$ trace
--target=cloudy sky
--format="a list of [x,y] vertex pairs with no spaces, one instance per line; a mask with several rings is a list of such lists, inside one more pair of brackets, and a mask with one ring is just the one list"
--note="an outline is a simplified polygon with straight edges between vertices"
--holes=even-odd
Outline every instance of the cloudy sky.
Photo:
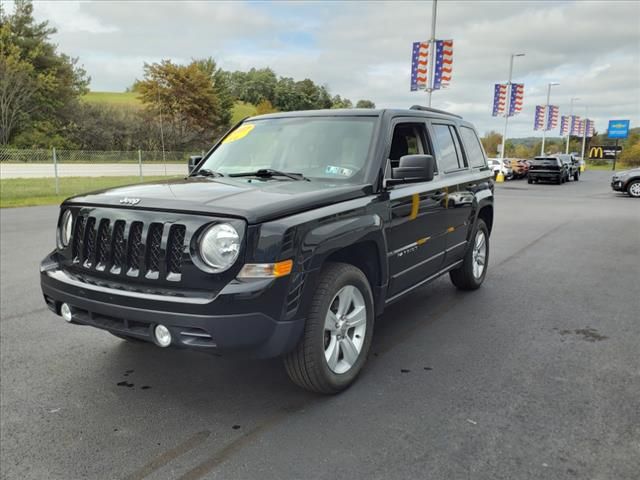
[[[424,93],[409,92],[411,43],[429,38],[432,2],[252,2],[104,1],[92,2],[35,1],[35,17],[48,20],[59,30],[54,39],[64,53],[78,57],[92,78],[92,91],[122,91],[141,75],[143,63],[169,58],[178,62],[187,62],[192,58],[213,56],[223,68],[231,70],[270,66],[279,75],[310,79],[328,86],[330,91],[355,100],[366,97],[381,107],[404,107],[427,101]],[[513,81],[525,83],[525,105],[522,114],[510,120],[509,137],[540,135],[532,130],[534,105],[544,103],[548,82],[561,83],[552,89],[551,103],[559,105],[561,114],[568,114],[570,97],[579,97],[574,113],[584,116],[586,105],[598,131],[606,128],[608,119],[631,119],[633,126],[640,126],[640,5],[639,1],[467,1],[439,0],[435,37],[454,40],[453,80],[449,89],[433,93],[433,106],[455,112],[474,122],[481,133],[502,129],[503,120],[490,116],[494,83],[507,81],[510,53],[526,53],[515,61]]]

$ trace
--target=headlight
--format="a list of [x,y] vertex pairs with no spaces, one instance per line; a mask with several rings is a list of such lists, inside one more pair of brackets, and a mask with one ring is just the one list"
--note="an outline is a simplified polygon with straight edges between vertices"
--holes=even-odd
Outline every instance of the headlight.
[[200,240],[199,250],[201,258],[216,274],[227,270],[234,264],[238,257],[240,249],[240,237],[237,231],[232,225],[225,223],[220,223],[210,227],[205,231]]
[[60,242],[63,247],[68,247],[72,235],[73,217],[70,210],[67,210],[63,213],[60,225]]

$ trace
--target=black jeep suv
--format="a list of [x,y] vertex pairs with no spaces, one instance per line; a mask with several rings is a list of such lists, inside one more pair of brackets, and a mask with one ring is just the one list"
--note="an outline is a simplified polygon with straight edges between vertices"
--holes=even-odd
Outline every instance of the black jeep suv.
[[56,248],[41,264],[41,285],[47,305],[68,322],[98,327],[124,339],[211,352],[227,352],[260,357],[282,356],[291,380],[309,390],[334,394],[352,383],[365,363],[373,335],[375,318],[390,304],[447,272],[455,286],[466,291],[478,288],[486,276],[494,212],[492,174],[473,126],[454,115],[418,106],[407,110],[340,110],[279,113],[246,119],[224,136],[195,166],[186,178],[111,189],[70,198],[61,204]]

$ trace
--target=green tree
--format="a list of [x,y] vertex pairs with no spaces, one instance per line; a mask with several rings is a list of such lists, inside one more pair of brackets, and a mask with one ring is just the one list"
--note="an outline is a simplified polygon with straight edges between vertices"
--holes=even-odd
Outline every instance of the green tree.
[[623,149],[622,153],[619,156],[619,160],[621,164],[631,167],[640,167],[640,141],[628,147]]
[[356,108],[363,108],[374,109],[376,108],[375,103],[369,100],[364,99],[360,99],[356,104]]
[[256,114],[259,115],[277,112],[278,110],[274,108],[270,101],[265,99],[265,100],[261,101],[256,107]]
[[353,108],[353,104],[352,104],[351,100],[350,100],[346,98],[343,99],[340,95],[337,95],[332,98],[332,104],[331,108],[334,109]]
[[[179,65],[165,59],[159,63],[144,64],[144,79],[136,82],[133,89],[139,94],[148,114],[152,115],[158,128],[162,130],[167,145],[177,149],[201,147],[208,144],[230,126],[231,111],[229,107],[230,94],[228,100],[220,95],[220,84],[216,84],[216,72],[215,63],[211,66],[212,60],[193,61],[188,65]],[[218,77],[223,84],[226,79],[221,73]],[[225,84],[224,91],[228,90]]]
[[498,148],[501,144],[502,140],[502,135],[494,131],[490,131],[481,138],[481,142],[486,152],[489,157],[494,157],[498,155]]
[[[38,146],[48,146],[47,133],[53,139],[63,131],[73,116],[80,95],[86,93],[89,80],[84,70],[77,65],[77,60],[58,52],[55,44],[50,41],[50,36],[57,31],[46,22],[36,23],[33,17],[33,6],[31,0],[16,0],[14,12],[10,15],[0,8],[0,97],[4,96],[3,103],[2,122],[0,140],[4,144],[9,143],[13,137],[19,134],[24,138],[29,136],[28,130],[41,131],[42,135],[33,135],[38,139]],[[21,98],[13,101],[9,100],[18,80],[25,86],[25,90],[18,93]]]

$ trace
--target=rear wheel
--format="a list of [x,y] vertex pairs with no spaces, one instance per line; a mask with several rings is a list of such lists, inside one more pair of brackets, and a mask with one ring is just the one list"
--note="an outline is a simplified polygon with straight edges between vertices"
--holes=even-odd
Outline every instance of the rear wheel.
[[533,182],[534,181],[530,178],[528,178],[527,182],[529,183],[527,184],[532,184]]
[[465,290],[474,290],[480,287],[483,282],[486,275],[489,256],[489,234],[488,229],[485,223],[482,219],[478,219],[475,232],[472,238],[472,243],[468,248],[462,263],[460,267],[450,272],[450,277],[452,282],[458,289]]
[[579,181],[579,177],[580,175],[578,171],[576,171],[573,176],[573,180],[575,181]]
[[329,263],[323,270],[307,316],[304,332],[298,344],[293,351],[285,356],[284,361],[286,370],[291,380],[302,388],[319,393],[334,394],[350,386],[359,374],[366,361],[373,333],[374,319],[373,297],[368,280],[364,273],[353,265],[341,263]]
[[634,180],[628,185],[627,190],[630,196],[634,198],[640,198],[640,180]]

